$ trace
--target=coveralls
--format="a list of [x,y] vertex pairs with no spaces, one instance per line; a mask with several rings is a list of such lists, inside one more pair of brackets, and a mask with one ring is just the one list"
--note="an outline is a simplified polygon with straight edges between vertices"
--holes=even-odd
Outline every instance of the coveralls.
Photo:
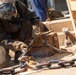
[[34,10],[37,16],[40,17],[41,22],[42,21],[46,21],[47,17],[47,9],[46,11],[47,5],[47,0],[31,0]]

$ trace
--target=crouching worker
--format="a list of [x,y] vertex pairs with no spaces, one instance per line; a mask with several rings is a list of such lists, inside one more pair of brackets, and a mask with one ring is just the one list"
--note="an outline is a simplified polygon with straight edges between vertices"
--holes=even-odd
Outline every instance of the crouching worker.
[[11,58],[9,55],[9,49],[13,50],[14,52],[18,51],[23,52],[24,49],[26,51],[28,47],[26,44],[20,41],[15,41],[17,40],[19,39],[17,39],[19,31],[19,25],[18,27],[19,23],[19,18],[17,18],[18,16],[17,11],[13,3],[15,3],[13,1],[15,0],[0,0],[0,67],[4,67],[8,66],[9,63]]

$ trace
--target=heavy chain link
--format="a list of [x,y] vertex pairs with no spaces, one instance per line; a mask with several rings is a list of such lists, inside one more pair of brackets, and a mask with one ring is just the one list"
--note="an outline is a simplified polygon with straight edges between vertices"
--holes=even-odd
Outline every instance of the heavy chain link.
[[[29,66],[31,65],[27,64],[22,68],[27,68],[25,67],[30,68],[31,68],[35,70],[39,70],[44,68],[53,69],[57,69],[64,68],[69,67],[67,68],[72,67],[76,67],[76,62],[75,64],[76,60],[76,57],[75,59],[67,60],[51,60],[47,62],[43,63],[38,63],[38,64],[34,66]],[[0,75],[5,74],[5,75],[9,74],[14,75],[17,73],[24,71],[23,69],[17,72],[15,72],[15,69],[21,66],[17,66],[13,68],[10,68],[0,69]]]
[[21,72],[24,72],[26,67],[28,66],[26,65],[24,65],[23,69],[21,69],[17,71],[15,69],[19,68],[20,66],[21,65],[17,65],[15,66],[14,66],[10,68],[0,68],[0,75],[4,75],[2,74],[7,75],[13,75],[17,74]]
[[73,59],[69,60],[51,60],[45,63],[42,63],[34,67],[41,68],[46,67],[52,69],[56,69],[68,67],[76,67],[76,62],[75,64],[76,60],[76,59]]

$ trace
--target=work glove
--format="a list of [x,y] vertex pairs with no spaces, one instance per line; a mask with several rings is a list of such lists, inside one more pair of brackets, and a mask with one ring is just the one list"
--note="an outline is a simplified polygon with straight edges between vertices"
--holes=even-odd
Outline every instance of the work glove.
[[15,41],[13,44],[14,49],[17,51],[19,51],[24,52],[21,50],[27,50],[28,48],[27,44],[24,43],[20,41]]

